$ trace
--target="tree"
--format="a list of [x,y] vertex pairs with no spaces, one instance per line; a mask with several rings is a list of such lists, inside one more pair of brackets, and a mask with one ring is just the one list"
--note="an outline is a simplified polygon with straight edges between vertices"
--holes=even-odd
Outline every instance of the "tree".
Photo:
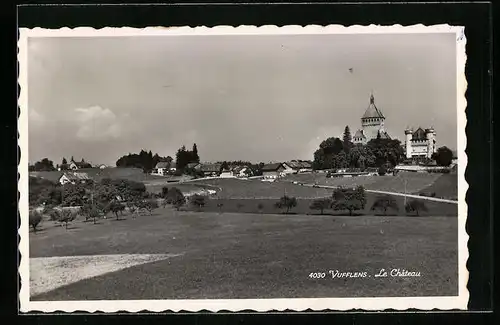
[[33,228],[33,232],[36,233],[37,231],[37,227],[40,223],[42,219],[42,214],[35,210],[31,210],[29,214],[29,225]]
[[333,198],[331,207],[335,210],[340,211],[344,210],[348,210],[351,217],[354,211],[363,210],[366,204],[366,194],[363,186],[359,186],[353,189],[349,188],[339,188],[334,190],[332,197]]
[[95,224],[97,223],[97,219],[101,217],[101,214],[102,208],[98,207],[98,205],[94,204],[86,203],[88,204],[84,204],[80,210],[80,212],[84,214],[86,220],[91,219],[93,219],[93,223]]
[[378,210],[382,211],[385,215],[387,214],[387,210],[390,209],[397,211],[399,210],[396,200],[391,196],[387,195],[381,195],[383,196],[378,196],[374,202],[371,208],[372,211]]
[[222,162],[221,166],[221,170],[229,170],[229,165],[227,161],[223,161],[225,162]]
[[33,171],[55,171],[56,169],[53,164],[53,161],[52,161],[47,158],[43,158],[42,160],[35,162],[35,164],[33,166]]
[[384,176],[387,172],[387,170],[385,166],[383,165],[381,166],[380,166],[378,170],[378,174],[381,176]]
[[191,153],[191,161],[189,162],[195,162],[199,163],[200,159],[199,154],[198,156],[198,151],[196,143],[194,143],[193,146]]
[[343,137],[343,148],[346,153],[348,153],[349,152],[352,145],[352,138],[349,126],[346,126],[344,130]]
[[56,221],[60,222],[65,224],[65,228],[68,229],[68,224],[74,220],[76,219],[77,215],[75,212],[67,209],[62,209],[58,210],[54,209],[53,212],[53,219],[55,216]]
[[314,200],[310,206],[310,209],[315,210],[319,210],[321,215],[325,214],[324,213],[324,210],[329,208],[331,205],[331,200],[327,198],[320,198],[322,199],[318,199]]
[[168,204],[172,204],[177,210],[178,211],[186,202],[185,196],[183,194],[178,188],[174,187],[172,187],[168,192],[166,199],[166,200]]
[[367,146],[374,156],[375,160],[375,166],[379,167],[387,163],[392,164],[390,165],[395,166],[405,159],[404,151],[400,141],[395,139],[383,139],[377,136],[377,139],[373,139],[368,142]]
[[260,213],[262,213],[264,208],[264,204],[263,203],[259,203],[257,206],[258,209]]
[[169,188],[165,186],[163,187],[162,188],[161,197],[164,198],[166,198],[168,193]]
[[146,200],[144,206],[146,210],[147,210],[150,215],[152,215],[153,210],[158,208],[158,204],[157,200],[153,199],[148,199],[150,200]]
[[424,201],[422,200],[415,199],[408,201],[405,207],[406,213],[415,212],[417,216],[419,216],[419,212],[422,211],[428,211],[427,206],[426,206]]
[[448,147],[444,146],[437,149],[436,153],[433,154],[432,159],[434,159],[439,166],[448,166],[452,163],[453,157],[453,152]]
[[282,209],[286,209],[286,212],[284,213],[288,214],[291,209],[297,206],[297,200],[295,197],[291,197],[284,195],[286,196],[281,197],[279,201],[275,203],[275,206],[278,208]]
[[197,206],[200,211],[201,209],[201,208],[205,206],[206,202],[206,197],[198,194],[194,194],[196,195],[191,196],[190,201],[192,205]]
[[219,208],[219,213],[221,214],[222,213],[222,209],[224,205],[223,203],[217,203],[217,207]]
[[121,213],[125,208],[125,206],[121,203],[115,200],[114,200],[110,202],[107,209],[108,210],[115,214],[116,218],[116,220],[120,220],[119,217],[119,213]]

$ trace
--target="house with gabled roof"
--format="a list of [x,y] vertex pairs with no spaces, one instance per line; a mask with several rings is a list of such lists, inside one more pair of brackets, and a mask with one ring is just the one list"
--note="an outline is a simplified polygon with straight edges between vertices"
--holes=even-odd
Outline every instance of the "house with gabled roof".
[[312,162],[305,160],[292,160],[286,163],[286,164],[291,167],[294,171],[296,173],[300,173],[311,172],[312,170]]
[[218,163],[203,163],[195,167],[195,169],[203,173],[203,175],[207,177],[210,176],[218,176],[221,174],[222,168],[222,164]]
[[264,179],[276,179],[284,176],[288,174],[294,173],[294,169],[291,167],[286,163],[279,162],[277,163],[270,163],[265,165],[261,168],[262,172],[262,175]]
[[64,172],[60,177],[58,181],[61,185],[69,184],[75,184],[79,183],[83,184],[90,180],[90,178],[87,173],[79,172],[69,173],[71,172]]

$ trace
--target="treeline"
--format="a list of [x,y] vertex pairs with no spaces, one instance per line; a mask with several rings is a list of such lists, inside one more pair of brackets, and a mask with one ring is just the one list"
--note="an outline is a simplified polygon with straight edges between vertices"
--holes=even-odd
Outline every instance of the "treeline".
[[196,143],[194,143],[192,149],[193,150],[187,150],[185,146],[184,145],[179,149],[178,150],[176,154],[176,166],[177,170],[184,170],[185,167],[190,163],[198,163],[200,162],[200,158],[198,153],[198,149]]
[[169,163],[173,161],[172,157],[168,156],[164,157],[159,156],[156,152],[153,156],[151,149],[150,151],[141,150],[139,154],[133,153],[129,153],[128,155],[120,157],[116,162],[116,167],[131,167],[138,168],[142,169],[145,173],[150,173],[158,162],[169,162]]
[[370,141],[365,145],[357,144],[353,144],[351,134],[348,126],[346,126],[342,140],[341,138],[331,137],[322,142],[314,154],[313,169],[320,169],[358,168],[364,169],[370,167],[395,166],[405,159],[404,151],[399,140],[385,139],[378,137]]

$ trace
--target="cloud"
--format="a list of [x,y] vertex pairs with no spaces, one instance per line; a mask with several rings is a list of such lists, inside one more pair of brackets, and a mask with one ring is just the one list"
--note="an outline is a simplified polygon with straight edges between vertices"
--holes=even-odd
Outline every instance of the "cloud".
[[109,109],[98,106],[93,106],[86,108],[79,108],[75,109],[75,122],[77,122],[77,129],[76,136],[81,140],[86,140],[93,141],[113,139],[120,138],[122,129],[116,115]]

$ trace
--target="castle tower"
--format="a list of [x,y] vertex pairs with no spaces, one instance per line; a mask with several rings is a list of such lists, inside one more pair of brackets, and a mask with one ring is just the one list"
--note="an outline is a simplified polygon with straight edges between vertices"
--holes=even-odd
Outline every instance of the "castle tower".
[[405,140],[406,158],[408,159],[412,158],[412,138],[413,130],[409,128],[406,128],[405,133]]
[[384,124],[385,118],[381,112],[376,106],[374,102],[373,92],[370,97],[370,103],[364,114],[361,119],[363,133],[368,141],[372,139],[376,139],[379,133],[385,133]]
[[433,153],[437,152],[436,147],[436,133],[435,131],[432,127],[425,130],[425,131],[427,142],[427,158],[431,158]]

